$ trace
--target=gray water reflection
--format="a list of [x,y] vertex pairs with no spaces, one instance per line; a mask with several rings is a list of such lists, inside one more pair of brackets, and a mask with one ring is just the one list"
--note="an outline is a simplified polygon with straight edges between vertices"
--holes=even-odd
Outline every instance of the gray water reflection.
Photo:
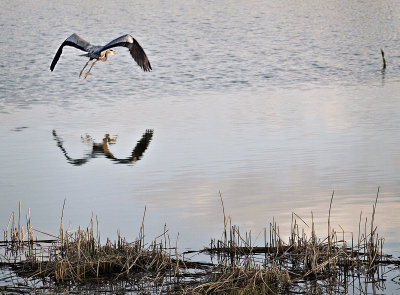
[[101,143],[96,143],[90,135],[87,135],[84,137],[81,136],[82,141],[92,146],[92,151],[83,158],[78,159],[74,159],[69,156],[67,151],[63,145],[63,141],[57,134],[54,129],[52,133],[55,141],[69,163],[76,166],[80,166],[87,163],[88,161],[101,155],[117,163],[122,164],[132,164],[141,159],[149,144],[153,136],[153,130],[148,129],[142,136],[142,137],[137,143],[129,157],[122,159],[115,157],[111,151],[109,145],[116,144],[118,136],[111,138],[109,134],[105,135]]

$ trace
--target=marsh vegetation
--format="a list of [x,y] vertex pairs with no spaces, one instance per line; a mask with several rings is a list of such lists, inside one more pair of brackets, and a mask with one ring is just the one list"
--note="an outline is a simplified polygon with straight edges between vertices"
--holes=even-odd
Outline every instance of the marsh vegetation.
[[355,234],[332,228],[330,224],[330,212],[334,195],[332,194],[327,223],[327,235],[321,239],[316,234],[312,215],[310,224],[296,214],[292,213],[291,229],[288,239],[283,239],[276,221],[269,223],[269,233],[267,228],[256,236],[249,232],[242,232],[226,214],[221,194],[224,228],[220,239],[211,239],[209,246],[199,250],[179,252],[178,237],[172,241],[165,226],[160,236],[146,242],[144,229],[146,208],[137,238],[131,243],[119,234],[115,242],[107,238],[105,243],[101,243],[97,217],[92,216],[87,227],[74,230],[64,230],[62,215],[58,235],[46,240],[35,238],[35,233],[45,234],[33,228],[29,209],[26,218],[26,227],[22,226],[21,203],[18,216],[13,212],[4,233],[4,239],[1,244],[2,293],[27,293],[47,291],[58,293],[99,292],[173,294],[266,294],[294,293],[319,294],[367,294],[369,288],[384,288],[388,277],[394,285],[399,279],[398,268],[400,260],[383,253],[384,238],[380,237],[374,222],[379,190],[370,217],[359,216],[359,232]]

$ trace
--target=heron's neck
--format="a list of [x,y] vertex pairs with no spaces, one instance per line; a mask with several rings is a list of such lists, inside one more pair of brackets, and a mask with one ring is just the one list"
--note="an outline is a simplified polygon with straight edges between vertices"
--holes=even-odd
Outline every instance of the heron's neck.
[[104,53],[104,55],[100,58],[102,62],[103,60],[103,62],[107,61],[108,55],[109,55],[109,51],[107,49]]

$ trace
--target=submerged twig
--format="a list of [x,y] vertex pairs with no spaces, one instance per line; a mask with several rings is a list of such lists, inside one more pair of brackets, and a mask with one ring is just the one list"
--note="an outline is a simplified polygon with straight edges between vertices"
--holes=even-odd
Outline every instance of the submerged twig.
[[384,49],[381,49],[381,53],[383,62],[383,66],[382,69],[385,70],[386,68],[386,63],[385,54],[383,50]]

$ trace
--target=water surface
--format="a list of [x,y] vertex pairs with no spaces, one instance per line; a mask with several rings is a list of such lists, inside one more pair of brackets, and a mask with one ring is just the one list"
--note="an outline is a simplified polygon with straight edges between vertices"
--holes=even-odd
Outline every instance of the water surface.
[[[400,99],[399,3],[395,1],[366,2],[360,1],[283,1],[219,1],[212,3],[193,1],[139,1],[87,2],[75,1],[1,1],[0,6],[0,134],[2,141],[0,152],[0,224],[7,225],[10,212],[17,210],[20,199],[25,209],[31,208],[32,221],[36,228],[56,233],[64,199],[66,203],[64,222],[71,229],[87,224],[92,213],[98,216],[102,235],[114,237],[118,228],[129,238],[136,238],[146,205],[145,229],[149,240],[161,233],[166,222],[171,238],[179,237],[181,248],[200,248],[222,232],[223,218],[219,192],[223,198],[226,211],[241,228],[258,233],[275,217],[286,237],[293,211],[309,221],[313,211],[318,235],[325,236],[330,196],[335,190],[331,220],[334,228],[357,232],[360,211],[364,217],[370,217],[378,186],[380,190],[376,219],[377,228],[385,238],[387,250],[398,254],[400,233]],[[150,73],[141,72],[124,48],[117,49],[118,54],[105,63],[97,63],[87,80],[79,80],[78,75],[86,60],[77,49],[66,48],[53,73],[49,71],[51,60],[61,42],[74,32],[94,44],[103,44],[125,33],[131,33],[145,49],[153,67]],[[129,159],[146,130],[152,130],[152,137],[138,158],[128,163],[120,163],[114,159]],[[100,146],[107,133],[117,141],[107,145],[112,157]],[[381,47],[385,50],[388,67],[382,72]],[[89,159],[78,165],[66,157],[72,159]]]

